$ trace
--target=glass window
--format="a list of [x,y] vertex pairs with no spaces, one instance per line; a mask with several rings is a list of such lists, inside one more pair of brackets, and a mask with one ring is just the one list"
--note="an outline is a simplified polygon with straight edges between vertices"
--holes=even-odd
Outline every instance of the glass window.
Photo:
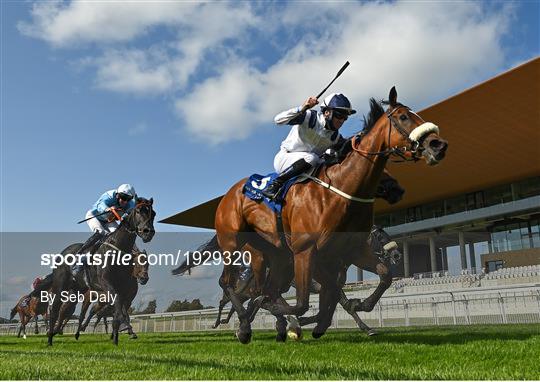
[[510,185],[504,185],[500,186],[494,187],[484,191],[484,200],[485,206],[489,206],[508,202],[512,201],[512,194]]
[[538,195],[540,195],[540,177],[535,177],[531,178],[515,183],[515,190],[517,198],[520,199],[526,198]]
[[531,220],[530,223],[531,234],[532,242],[532,246],[535,248],[540,248],[540,225],[539,227],[540,220]]
[[487,264],[487,269],[488,273],[491,272],[495,271],[499,269],[503,268],[503,261],[501,260],[496,260],[494,261],[488,261]]

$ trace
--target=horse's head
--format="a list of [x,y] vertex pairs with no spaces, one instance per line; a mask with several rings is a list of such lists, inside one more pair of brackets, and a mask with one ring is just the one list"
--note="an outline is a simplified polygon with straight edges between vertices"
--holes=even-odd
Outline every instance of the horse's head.
[[149,266],[146,251],[135,253],[133,271],[132,275],[136,278],[139,284],[144,285],[148,282],[149,278],[148,271]]
[[153,199],[151,197],[149,200],[142,198],[138,198],[135,208],[131,211],[129,220],[132,228],[136,233],[145,243],[150,241],[153,237],[155,233],[153,222],[155,215],[155,213],[152,207],[153,203]]
[[390,129],[388,146],[394,150],[392,152],[407,159],[411,159],[418,160],[422,155],[429,165],[437,165],[444,157],[448,146],[448,142],[439,136],[439,130],[437,126],[430,122],[426,122],[417,114],[409,108],[401,103],[397,102],[397,92],[394,86],[390,91],[388,101],[386,102],[389,106],[385,113],[390,123]]

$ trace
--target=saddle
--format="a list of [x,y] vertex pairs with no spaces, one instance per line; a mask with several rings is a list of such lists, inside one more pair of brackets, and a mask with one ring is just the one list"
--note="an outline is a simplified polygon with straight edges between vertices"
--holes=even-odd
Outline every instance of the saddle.
[[264,196],[262,193],[279,174],[273,172],[266,175],[252,174],[248,179],[244,185],[242,191],[245,196],[258,203],[263,202],[276,214],[281,214],[281,213],[286,195],[291,186],[298,183],[302,183],[308,180],[308,175],[315,176],[323,165],[319,164],[311,169],[309,172],[302,174],[296,177],[292,178],[283,185],[277,195],[274,199],[270,199]]

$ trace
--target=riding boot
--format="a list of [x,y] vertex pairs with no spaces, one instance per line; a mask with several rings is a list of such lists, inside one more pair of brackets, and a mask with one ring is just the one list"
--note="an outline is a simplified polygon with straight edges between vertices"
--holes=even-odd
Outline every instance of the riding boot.
[[104,233],[97,231],[96,231],[93,235],[89,237],[79,250],[79,253],[82,254],[91,249],[98,241],[100,239],[104,236]]
[[274,199],[277,195],[284,184],[289,180],[303,173],[311,168],[311,164],[310,164],[303,159],[301,159],[295,162],[276,178],[272,182],[266,189],[261,191],[263,195],[270,199]]
[[[85,269],[87,265],[89,258],[87,257],[80,257],[81,265],[78,262],[73,265],[72,270],[73,277],[78,288],[82,291],[87,289],[87,287],[84,275],[85,275]],[[104,234],[98,231],[97,230],[82,246],[78,252],[82,255],[91,250],[94,245],[102,238],[104,237]]]

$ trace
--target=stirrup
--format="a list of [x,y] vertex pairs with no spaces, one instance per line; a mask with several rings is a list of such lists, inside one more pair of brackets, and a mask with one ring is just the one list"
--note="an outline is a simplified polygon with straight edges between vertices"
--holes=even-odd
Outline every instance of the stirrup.
[[[275,185],[275,183],[272,183],[267,190],[262,190],[261,193],[266,197],[271,200],[275,199],[279,194],[283,186],[282,184],[280,185]],[[276,189],[274,190],[273,188],[275,187]]]

